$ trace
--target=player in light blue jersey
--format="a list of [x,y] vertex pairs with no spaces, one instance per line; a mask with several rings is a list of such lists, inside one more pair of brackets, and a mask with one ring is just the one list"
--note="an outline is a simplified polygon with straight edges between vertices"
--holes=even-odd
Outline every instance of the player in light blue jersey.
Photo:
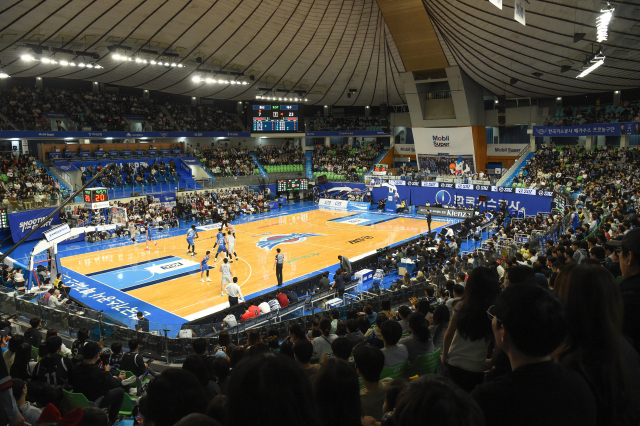
[[210,251],[207,251],[200,263],[201,275],[201,282],[205,282],[204,277],[205,270],[206,272],[207,279],[205,280],[210,282],[211,280],[209,277],[209,269],[215,269],[215,266],[210,266],[209,267],[208,262],[210,258]]
[[196,230],[196,226],[195,225],[191,225],[191,227],[188,232],[187,235],[187,239],[188,245],[187,254],[190,254],[189,249],[192,248],[191,255],[193,258],[196,254],[195,251],[194,238],[199,238],[199,236]]
[[216,243],[215,243],[213,248],[214,248],[218,247],[214,260],[217,260],[218,256],[221,252],[225,252],[225,257],[230,257],[230,256],[227,249],[227,239],[224,233],[222,232],[223,228],[221,227],[216,237]]

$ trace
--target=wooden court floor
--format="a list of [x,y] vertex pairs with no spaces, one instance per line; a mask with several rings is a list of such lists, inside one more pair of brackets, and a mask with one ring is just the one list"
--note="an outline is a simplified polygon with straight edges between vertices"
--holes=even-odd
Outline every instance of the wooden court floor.
[[[241,287],[242,293],[246,296],[277,284],[274,267],[275,248],[280,248],[285,257],[283,272],[284,282],[322,269],[338,263],[337,255],[341,254],[350,258],[428,231],[426,220],[398,217],[369,227],[329,221],[337,218],[354,215],[355,213],[324,210],[314,210],[309,212],[286,215],[234,226],[236,230],[236,251],[240,259],[230,266]],[[199,237],[195,242],[197,255],[193,259],[185,253],[187,245],[185,235],[161,239],[147,251],[143,241],[136,248],[132,245],[62,258],[61,265],[82,274],[88,274],[168,256],[172,256],[200,261],[207,250],[212,250],[210,264],[217,267],[210,271],[211,282],[200,283],[200,272],[129,291],[131,295],[182,317],[195,314],[226,302],[227,298],[221,296],[221,257],[214,263],[213,258],[215,253],[212,249],[217,231],[198,231]],[[288,234],[319,234],[301,238],[291,237],[289,243],[282,243],[270,248],[270,241],[260,241]],[[432,229],[448,224],[433,220]]]

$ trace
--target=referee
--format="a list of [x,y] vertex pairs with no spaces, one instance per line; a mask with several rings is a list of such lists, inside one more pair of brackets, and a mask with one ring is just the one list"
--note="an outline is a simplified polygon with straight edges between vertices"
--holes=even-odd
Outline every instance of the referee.
[[277,248],[277,253],[275,257],[274,268],[276,271],[276,277],[278,281],[278,282],[277,286],[282,286],[283,282],[283,273],[282,275],[283,268],[284,256],[281,252],[281,248]]

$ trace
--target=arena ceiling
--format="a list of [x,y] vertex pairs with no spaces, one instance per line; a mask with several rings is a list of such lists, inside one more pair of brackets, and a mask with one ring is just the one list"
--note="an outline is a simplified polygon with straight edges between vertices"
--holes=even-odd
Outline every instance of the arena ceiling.
[[[604,50],[605,64],[584,79],[575,79],[582,61],[591,54],[595,40],[595,20],[602,4],[592,0],[531,0],[526,6],[526,27],[513,20],[513,0],[505,0],[502,11],[485,0],[13,0],[0,3],[0,70],[14,77],[52,77],[78,79],[193,96],[249,101],[271,89],[273,96],[307,98],[310,104],[351,105],[405,104],[401,72],[412,71],[424,76],[439,76],[448,65],[460,65],[476,82],[496,94],[511,97],[532,97],[570,95],[640,86],[640,6],[637,1],[613,2],[616,9]],[[92,69],[60,65],[61,61],[96,63],[104,68]],[[55,60],[57,64],[21,60],[24,54]],[[44,55],[37,55],[26,44],[45,47]],[[79,56],[70,51],[95,53],[95,59]],[[217,83],[195,82],[192,77],[212,78]],[[114,60],[115,53],[132,57],[131,61]],[[587,33],[583,40],[573,43],[574,33]],[[247,84],[226,84],[217,81],[242,82]],[[160,58],[165,65],[150,65]],[[573,67],[562,74],[562,65]],[[67,51],[53,54],[53,48]]]
[[[192,96],[248,101],[266,93],[257,89],[278,89],[277,96],[307,98],[310,104],[351,105],[405,104],[400,74],[405,71],[398,49],[375,0],[13,0],[9,5],[0,9],[0,70],[14,77],[36,76],[81,79]],[[98,63],[103,69],[91,69],[23,61],[21,55],[34,53],[23,45],[30,43],[76,51],[87,51],[99,54]],[[164,58],[165,63],[177,62],[184,67],[160,66],[114,59],[108,47],[116,44],[133,49],[120,52],[146,61],[157,60],[158,54],[143,53],[141,49],[180,56]],[[222,72],[217,74],[203,73],[202,77],[225,81],[243,81],[248,84],[195,83],[193,77],[196,69]],[[57,53],[54,60],[79,61],[83,58]]]
[[[596,39],[596,19],[607,2],[588,0],[528,0],[525,4],[526,27],[514,20],[514,0],[504,0],[502,10],[485,0],[422,0],[450,64],[461,66],[475,81],[495,94],[510,97],[539,97],[572,95],[640,87],[640,1],[611,1],[616,10],[609,26],[609,38],[601,47],[606,58],[603,65],[581,80],[576,78],[584,60],[598,50]],[[585,33],[583,40],[574,42],[574,33]],[[561,72],[561,66],[566,66],[565,73]],[[511,85],[511,78],[519,80]]]

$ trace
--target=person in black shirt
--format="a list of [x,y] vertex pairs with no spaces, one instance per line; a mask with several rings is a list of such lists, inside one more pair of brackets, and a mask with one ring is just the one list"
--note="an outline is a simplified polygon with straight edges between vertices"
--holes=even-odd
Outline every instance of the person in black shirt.
[[34,347],[38,348],[42,341],[42,333],[40,332],[41,322],[40,318],[35,317],[30,320],[31,327],[25,331],[24,336],[25,343],[27,343]]
[[343,297],[345,289],[345,284],[344,282],[346,273],[340,268],[336,271],[334,278],[334,283],[331,289],[335,289],[334,288],[338,290],[338,297],[341,298]]
[[132,339],[128,341],[129,347],[129,351],[122,356],[120,363],[120,369],[123,371],[130,371],[137,377],[144,375],[147,371],[151,376],[156,376],[156,372],[149,368],[148,364],[145,363],[142,355],[138,354],[139,343],[137,339]]
[[58,336],[53,336],[48,338],[45,344],[46,346],[47,355],[38,362],[33,373],[34,380],[39,382],[46,383],[50,385],[61,385],[66,384],[73,369],[73,363],[70,358],[64,357],[61,353],[62,339]]
[[136,325],[136,329],[140,331],[149,332],[149,320],[143,316],[143,312],[139,311],[137,312],[138,324]]
[[297,293],[292,289],[290,289],[286,291],[286,295],[289,301],[290,305],[297,303],[299,300]]
[[85,328],[80,328],[77,333],[77,339],[73,342],[71,347],[72,355],[77,361],[82,361],[82,356],[83,351],[82,349],[89,340],[89,331]]
[[102,397],[99,404],[99,408],[109,408],[109,421],[112,425],[117,419],[118,415],[124,396],[124,392],[121,386],[123,380],[126,376],[123,370],[118,377],[113,377],[110,371],[110,365],[99,362],[100,358],[100,347],[96,342],[86,341],[82,348],[83,361],[76,365],[72,372],[70,382],[73,387],[73,392],[84,394],[89,401],[95,401]]
[[501,293],[496,302],[487,312],[492,321],[492,327],[497,347],[509,357],[512,372],[476,387],[471,394],[483,410],[487,426],[496,426],[522,424],[556,426],[596,426],[596,401],[586,381],[578,373],[551,361],[551,355],[564,341],[568,328],[564,305],[555,295],[535,285],[527,284],[515,284],[509,286]]
[[329,290],[331,285],[329,280],[328,277],[328,272],[323,272],[322,277],[319,281],[319,291],[322,292],[327,291]]
[[429,234],[431,234],[431,230],[432,216],[430,210],[427,210],[427,214],[425,216],[427,221]]

